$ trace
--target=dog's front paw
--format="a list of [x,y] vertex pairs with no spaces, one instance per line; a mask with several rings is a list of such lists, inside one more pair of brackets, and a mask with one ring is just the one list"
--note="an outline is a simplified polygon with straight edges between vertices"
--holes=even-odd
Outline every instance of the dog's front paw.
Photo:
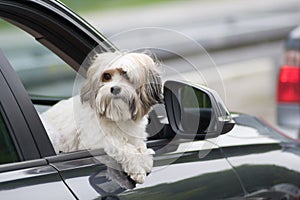
[[127,163],[126,167],[125,165],[124,167],[125,171],[130,177],[133,180],[137,183],[141,184],[144,183],[146,176],[151,172],[153,165],[153,159],[152,155],[146,154],[140,154],[139,156],[135,155],[134,159],[130,160],[132,162]]
[[[146,155],[143,155],[142,163],[143,165],[144,170],[145,168],[146,174],[148,174],[152,171],[153,165],[153,156],[149,154],[144,154]],[[150,149],[150,150],[154,151],[151,149]]]
[[130,178],[136,182],[136,183],[143,184],[145,181],[146,175],[145,171],[142,171],[138,173],[134,173],[130,174]]

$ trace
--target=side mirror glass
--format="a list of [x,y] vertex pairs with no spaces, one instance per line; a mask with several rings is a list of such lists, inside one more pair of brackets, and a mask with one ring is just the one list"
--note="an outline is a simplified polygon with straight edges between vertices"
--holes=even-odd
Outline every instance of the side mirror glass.
[[173,131],[177,134],[181,135],[186,138],[191,138],[202,139],[214,137],[229,132],[234,127],[235,123],[220,97],[214,90],[205,87],[187,83],[175,81],[166,81],[164,88],[164,92],[165,104],[169,122]]

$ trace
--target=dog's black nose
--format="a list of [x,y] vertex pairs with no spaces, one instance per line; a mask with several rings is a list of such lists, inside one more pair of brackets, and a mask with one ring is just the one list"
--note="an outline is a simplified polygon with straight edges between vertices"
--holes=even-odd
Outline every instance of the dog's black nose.
[[112,86],[110,90],[112,94],[116,95],[120,93],[121,92],[121,88],[117,86],[113,86],[113,88]]

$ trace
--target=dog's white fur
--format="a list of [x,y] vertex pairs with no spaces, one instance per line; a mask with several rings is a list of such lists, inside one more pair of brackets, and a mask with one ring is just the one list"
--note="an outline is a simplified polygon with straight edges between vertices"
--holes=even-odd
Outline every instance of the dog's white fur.
[[87,78],[81,90],[81,94],[66,100],[61,101],[41,115],[44,124],[56,152],[67,152],[85,149],[92,149],[103,148],[106,153],[120,163],[123,169],[132,179],[138,183],[143,183],[147,174],[151,171],[153,164],[153,150],[146,147],[145,141],[147,137],[145,130],[148,121],[146,116],[153,105],[161,101],[162,97],[161,92],[161,79],[159,71],[155,62],[148,55],[140,53],[129,53],[116,52],[99,54],[87,71]]

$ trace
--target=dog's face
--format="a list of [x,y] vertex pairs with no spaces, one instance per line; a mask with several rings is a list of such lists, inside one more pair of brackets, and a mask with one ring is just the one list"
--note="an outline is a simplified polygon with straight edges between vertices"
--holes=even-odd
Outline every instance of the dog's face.
[[89,103],[91,107],[95,110],[100,117],[105,117],[114,121],[138,120],[148,113],[151,107],[162,100],[162,84],[160,74],[154,61],[147,55],[139,53],[107,53],[99,54],[98,56],[87,72],[87,79],[81,91],[81,101]]

